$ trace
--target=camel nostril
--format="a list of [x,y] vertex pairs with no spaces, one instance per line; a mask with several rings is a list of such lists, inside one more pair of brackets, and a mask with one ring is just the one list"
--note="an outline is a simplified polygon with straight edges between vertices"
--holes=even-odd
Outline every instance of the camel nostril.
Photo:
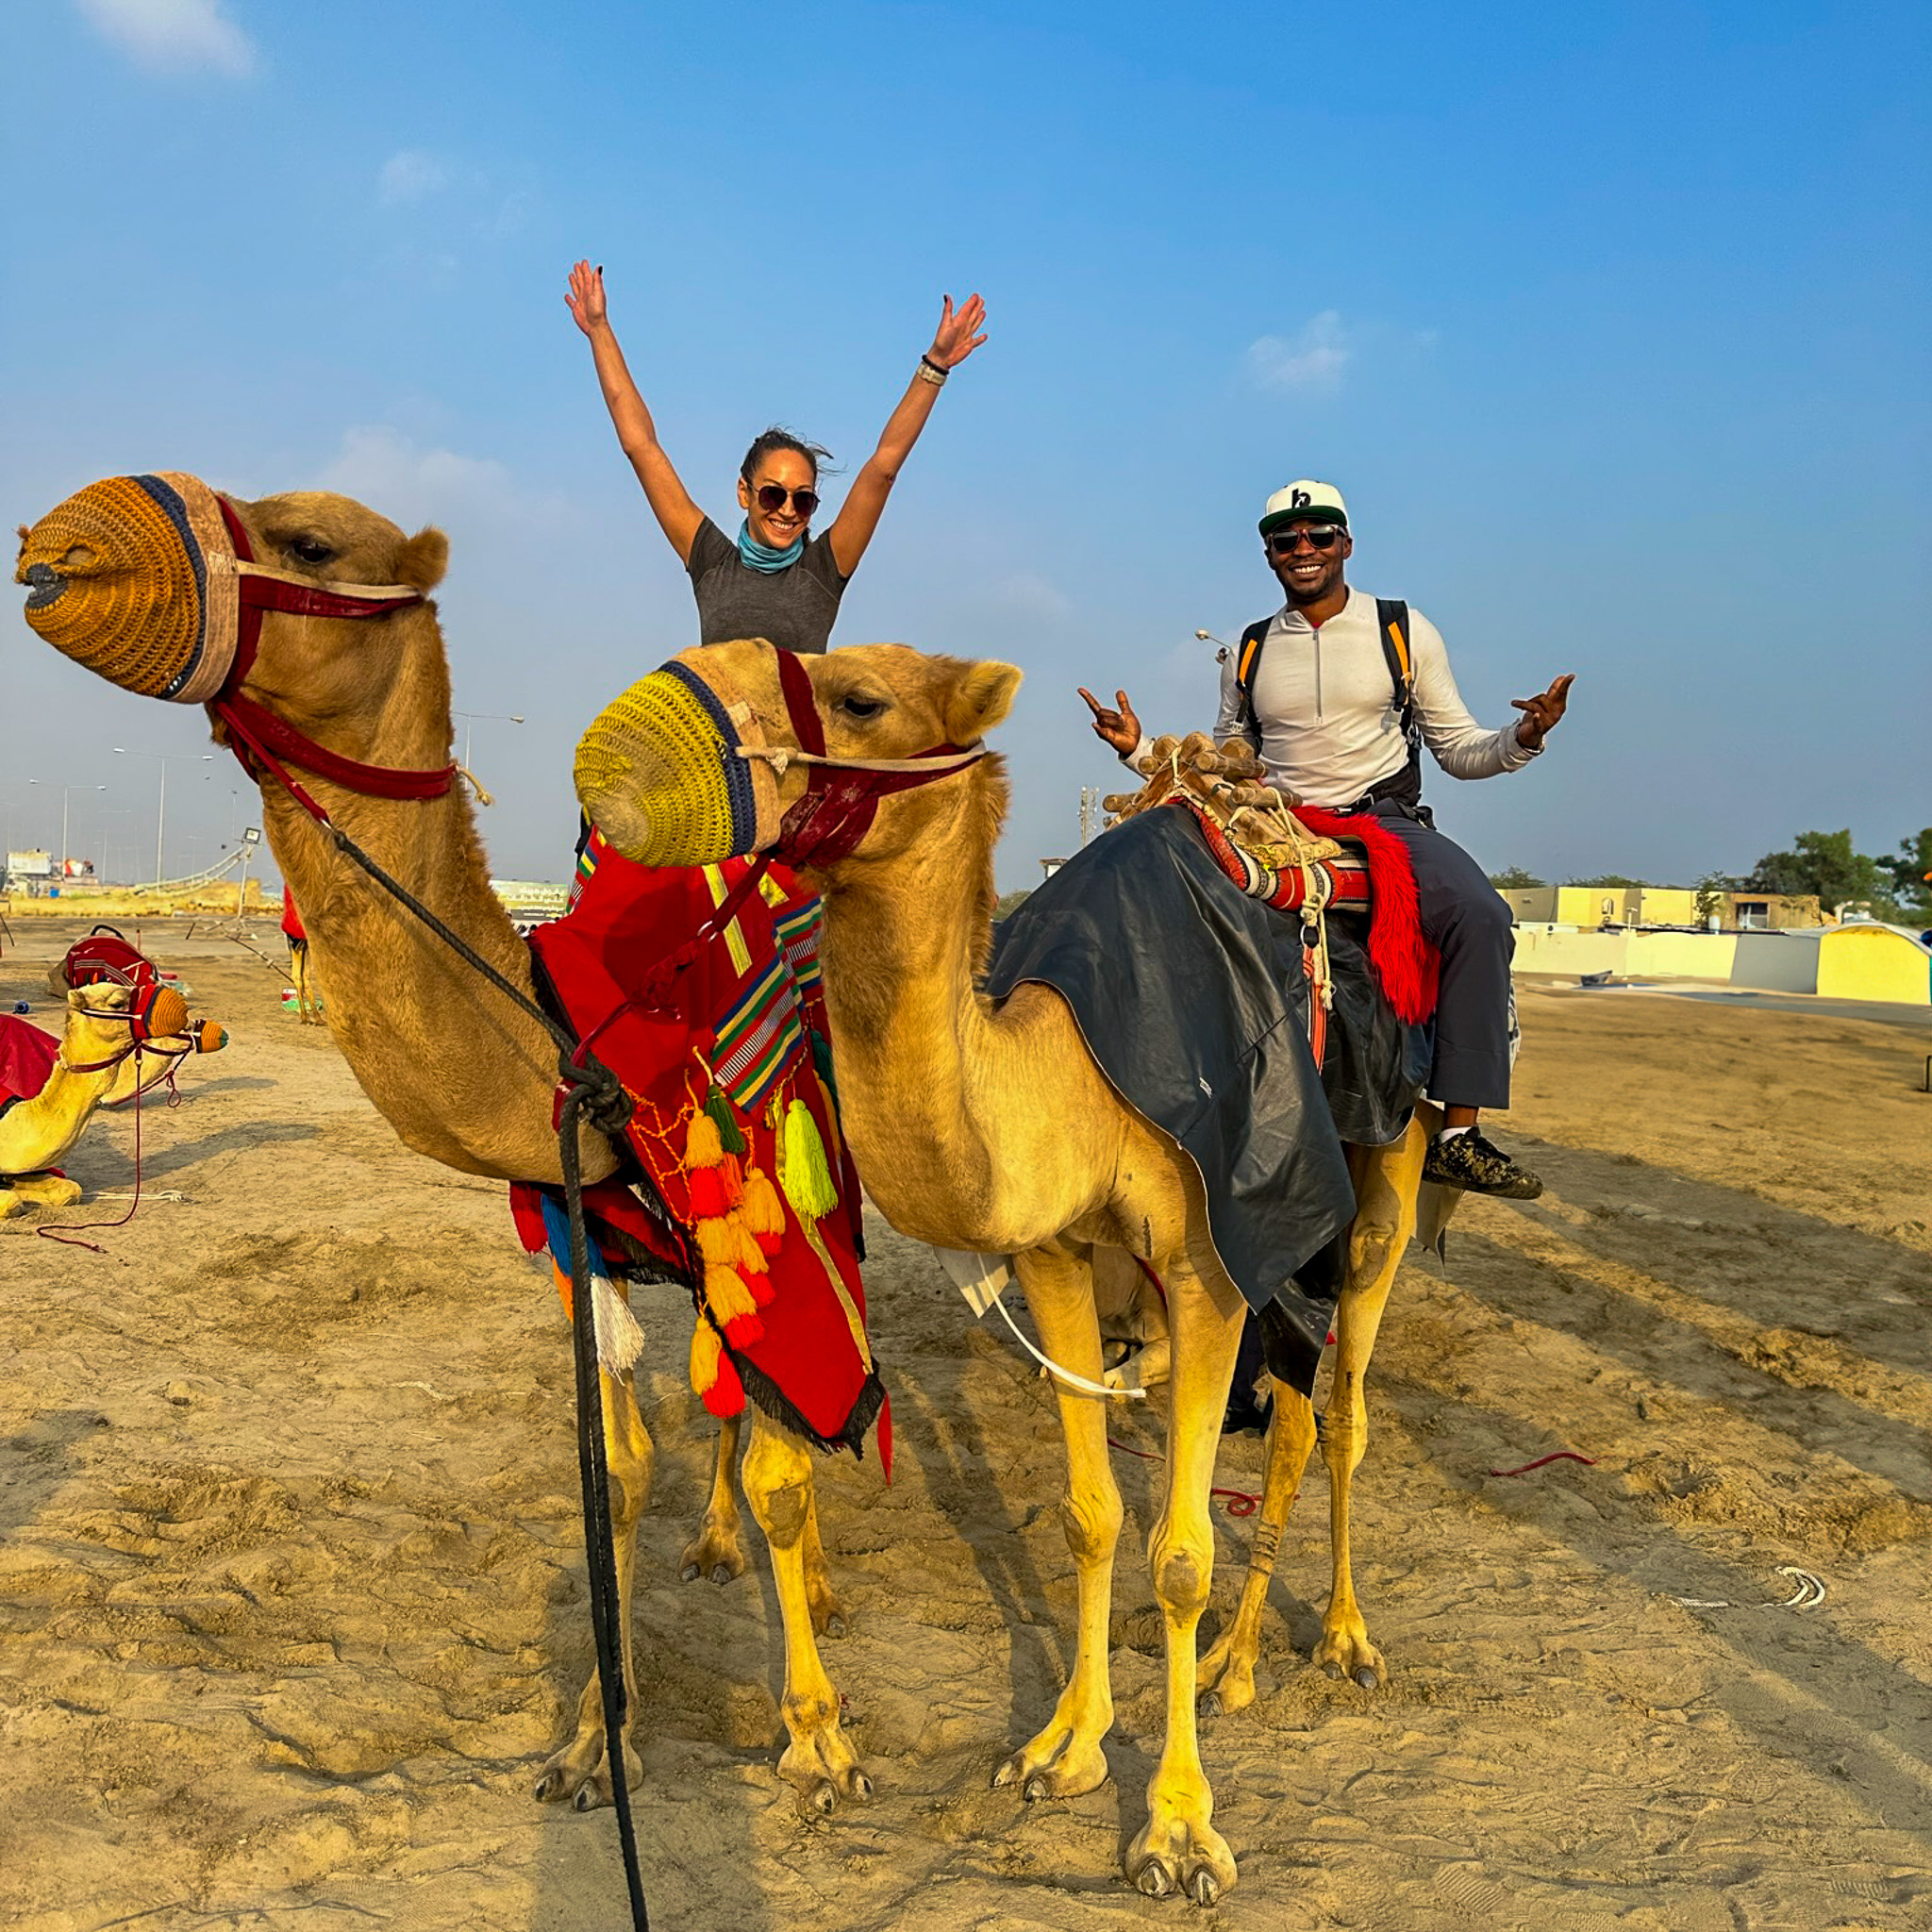
[[38,562],[25,566],[19,578],[26,584],[29,591],[25,607],[29,610],[43,609],[56,602],[67,587],[67,580],[49,564]]

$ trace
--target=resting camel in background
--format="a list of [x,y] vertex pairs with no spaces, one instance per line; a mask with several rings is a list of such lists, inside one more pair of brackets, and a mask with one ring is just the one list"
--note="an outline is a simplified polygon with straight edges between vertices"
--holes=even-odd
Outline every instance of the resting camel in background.
[[[553,1041],[352,865],[276,781],[261,787],[265,835],[310,933],[327,1023],[364,1091],[409,1147],[460,1172],[507,1181],[560,1182],[561,1167],[552,1111],[558,1073]],[[258,559],[312,586],[408,586],[425,600],[362,620],[264,612],[257,656],[240,690],[330,752],[367,765],[411,772],[444,765],[452,744],[450,672],[431,592],[446,569],[447,539],[433,527],[412,535],[354,500],[327,492],[294,492],[250,501],[225,497]],[[843,1628],[817,1529],[809,1446],[754,1411],[742,1474],[746,1497],[771,1545],[785,1618],[788,1683],[804,1689],[784,1707],[791,1742],[779,1767],[814,1808],[870,1797],[872,1788],[840,1729],[813,1633]],[[429,798],[372,797],[303,769],[301,778],[351,839],[534,1001],[529,951],[493,891],[469,801],[456,786]],[[23,533],[16,577],[30,586],[27,619],[39,630],[84,640],[91,612],[112,610],[160,636],[175,630],[193,580],[152,548],[121,547],[105,498],[124,478],[80,491]],[[637,1524],[649,1497],[654,1454],[629,1374],[601,1381],[627,1683],[637,1684],[629,1616]],[[575,1735],[545,1765],[536,1795],[589,1808],[611,1798],[600,1687],[594,1672],[581,1697]],[[742,1570],[732,1477],[743,1418],[724,1424],[706,1522],[681,1560],[687,1578]],[[613,1173],[618,1156],[608,1141],[586,1129],[579,1145],[586,1185]]]
[[49,1172],[73,1150],[99,1107],[131,1098],[165,1078],[178,1058],[197,1050],[188,1032],[188,1009],[180,995],[169,989],[158,993],[148,1017],[156,1048],[137,1050],[131,1038],[135,992],[125,985],[99,983],[63,991],[67,1009],[58,1055],[39,1092],[17,1099],[0,1110],[0,1220],[29,1207],[64,1208],[81,1200],[84,1191],[75,1179]]
[[[990,955],[994,847],[1008,801],[1000,761],[989,758],[942,780],[881,800],[874,825],[849,855],[805,874],[824,891],[824,980],[840,1065],[843,1124],[871,1199],[899,1231],[940,1247],[1012,1255],[1046,1354],[1090,1382],[1104,1374],[1092,1276],[1095,1251],[1117,1247],[1147,1262],[1165,1283],[1171,1351],[1166,1490],[1149,1549],[1167,1647],[1166,1744],[1147,1793],[1149,1818],[1125,1853],[1126,1875],[1153,1896],[1178,1889],[1206,1905],[1236,1883],[1235,1858],[1211,1824],[1212,1797],[1197,1754],[1196,1694],[1203,1678],[1228,1708],[1249,1702],[1260,1606],[1287,1508],[1317,1434],[1310,1402],[1278,1384],[1264,1507],[1241,1611],[1197,1674],[1196,1626],[1208,1599],[1214,1554],[1208,1492],[1245,1305],[1215,1256],[1199,1172],[1178,1144],[1122,1102],[1091,1056],[1069,1008],[1050,988],[1025,983],[996,1008],[974,989]],[[1324,1445],[1331,1479],[1334,1585],[1315,1660],[1368,1687],[1383,1674],[1355,1596],[1349,1568],[1349,1483],[1366,1442],[1363,1378],[1396,1267],[1413,1227],[1427,1127],[1417,1118],[1396,1144],[1351,1152],[1357,1205],[1338,1322],[1338,1358]],[[1108,1660],[1111,1572],[1123,1508],[1108,1457],[1106,1400],[1056,1380],[1070,1467],[1062,1515],[1079,1581],[1073,1674],[1046,1726],[998,1767],[994,1779],[1033,1798],[1078,1796],[1108,1777],[1102,1741],[1113,1720]],[[1009,665],[935,657],[883,643],[804,660],[831,758],[906,760],[935,745],[974,746],[1007,715],[1022,675]],[[698,864],[725,855],[675,849],[681,774],[669,748],[641,735],[621,699],[587,733],[576,762],[580,801],[616,850],[658,863]],[[724,702],[749,707],[748,744],[797,749],[773,647],[743,641],[682,654]],[[794,764],[779,779],[781,807],[804,793],[806,771]]]

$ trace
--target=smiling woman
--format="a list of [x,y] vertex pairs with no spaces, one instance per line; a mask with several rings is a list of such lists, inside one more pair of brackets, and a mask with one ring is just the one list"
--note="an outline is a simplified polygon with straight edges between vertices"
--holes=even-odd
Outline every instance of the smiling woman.
[[983,341],[984,303],[974,293],[957,311],[946,295],[938,327],[870,458],[863,464],[829,529],[815,537],[808,527],[821,504],[817,482],[827,451],[774,425],[755,439],[741,467],[736,494],[744,518],[735,543],[694,503],[658,440],[654,420],[632,378],[609,322],[601,268],[580,260],[572,270],[567,304],[591,344],[607,408],[658,523],[691,576],[700,616],[700,644],[760,636],[784,649],[814,654],[825,651],[846,583],[869,545],[897,475],[923,430],[948,375]]

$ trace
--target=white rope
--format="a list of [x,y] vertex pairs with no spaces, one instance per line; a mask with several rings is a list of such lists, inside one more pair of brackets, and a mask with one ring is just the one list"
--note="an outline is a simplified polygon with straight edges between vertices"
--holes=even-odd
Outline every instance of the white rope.
[[1064,1368],[1046,1356],[1020,1328],[1001,1299],[995,1298],[994,1305],[1016,1338],[1046,1371],[1069,1386],[1095,1396],[1126,1400],[1146,1400],[1147,1391],[1140,1387],[1111,1389],[1085,1378]]
[[981,759],[988,754],[984,744],[959,753],[904,759],[868,759],[837,758],[813,754],[787,746],[752,746],[740,743],[732,748],[737,756],[747,760],[763,758],[773,765],[775,775],[782,777],[791,764],[833,769],[891,773],[929,773],[939,777]]

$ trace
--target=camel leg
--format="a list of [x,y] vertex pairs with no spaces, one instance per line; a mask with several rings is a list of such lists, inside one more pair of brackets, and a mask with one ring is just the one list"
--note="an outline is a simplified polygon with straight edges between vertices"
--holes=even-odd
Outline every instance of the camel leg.
[[803,1552],[805,1585],[815,1634],[840,1640],[846,1634],[847,1621],[833,1588],[820,1533],[814,1488],[808,1469],[808,1511]]
[[5,1219],[30,1207],[60,1208],[80,1201],[83,1191],[81,1186],[70,1178],[47,1174],[0,1176],[0,1219]]
[[874,1789],[841,1726],[840,1698],[821,1662],[814,1637],[805,1567],[805,1545],[813,1509],[810,1453],[805,1442],[756,1412],[743,1474],[746,1498],[770,1547],[786,1642],[786,1677],[782,1711],[791,1741],[778,1765],[779,1774],[795,1787],[801,1813],[830,1814],[841,1799],[869,1803]]
[[1249,1568],[1236,1614],[1200,1665],[1201,1714],[1209,1716],[1240,1710],[1252,1702],[1261,1619],[1282,1534],[1317,1437],[1313,1406],[1297,1389],[1274,1381],[1274,1410],[1269,1431],[1264,1491],[1253,1535]]
[[1245,1311],[1240,1293],[1223,1275],[1213,1288],[1179,1257],[1161,1274],[1168,1289],[1172,1352],[1166,1495],[1148,1545],[1155,1592],[1163,1611],[1167,1656],[1166,1739],[1162,1756],[1147,1790],[1148,1821],[1126,1851],[1126,1875],[1148,1896],[1163,1896],[1178,1888],[1197,1904],[1210,1905],[1236,1883],[1235,1858],[1212,1824],[1212,1795],[1200,1762],[1196,1726],[1196,1642],[1199,1619],[1209,1598],[1214,1553],[1210,1491],[1220,1435]]
[[1412,1121],[1405,1140],[1389,1148],[1350,1150],[1358,1207],[1351,1231],[1348,1274],[1338,1310],[1336,1360],[1322,1444],[1330,1480],[1332,1590],[1314,1659],[1332,1677],[1347,1677],[1364,1689],[1376,1689],[1386,1676],[1386,1664],[1369,1638],[1353,1586],[1349,1536],[1351,1478],[1367,1446],[1365,1376],[1393,1280],[1415,1224],[1417,1193],[1428,1136],[1420,1121]]
[[705,1576],[721,1585],[741,1576],[745,1567],[737,1491],[737,1467],[743,1420],[742,1411],[722,1422],[710,1491],[698,1535],[687,1544],[679,1560],[682,1581],[691,1582]]
[[[1113,1719],[1108,1665],[1108,1626],[1113,1560],[1124,1512],[1107,1450],[1107,1399],[1080,1391],[1055,1378],[1068,1458],[1068,1485],[1061,1506],[1064,1533],[1076,1566],[1078,1597],[1076,1644],[1073,1672],[1046,1727],[995,1771],[993,1786],[1018,1785],[1027,1800],[1079,1795],[1104,1785],[1109,1774],[1101,1742]],[[1068,1371],[1098,1381],[1102,1352],[1087,1261],[1058,1249],[1035,1248],[1017,1257],[1019,1276],[1044,1352]]]
[[[640,1705],[630,1617],[635,1562],[636,1526],[649,1498],[655,1451],[638,1407],[631,1375],[614,1379],[600,1370],[602,1417],[611,1487],[612,1539],[616,1565],[624,1674],[633,1723]],[[576,1729],[571,1740],[548,1760],[533,1794],[541,1802],[570,1799],[579,1812],[612,1803],[599,1673],[594,1668],[579,1701]],[[625,1740],[627,1784],[634,1790],[641,1774],[641,1763]]]

